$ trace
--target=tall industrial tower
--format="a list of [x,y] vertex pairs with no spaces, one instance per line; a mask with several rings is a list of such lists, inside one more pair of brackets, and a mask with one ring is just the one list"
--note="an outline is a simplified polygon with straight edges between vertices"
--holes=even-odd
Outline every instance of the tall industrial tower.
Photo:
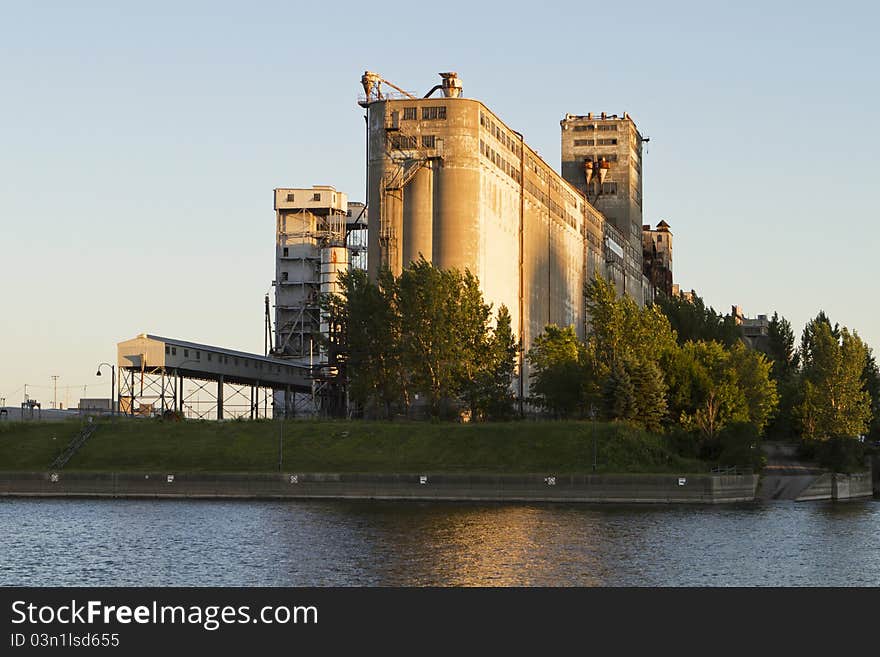
[[562,175],[565,180],[582,192],[587,198],[624,237],[624,267],[623,276],[627,293],[637,300],[645,297],[642,288],[642,146],[645,139],[639,132],[635,123],[626,112],[622,117],[604,113],[598,114],[577,115],[567,114],[561,121],[561,145]]
[[321,294],[338,292],[338,273],[348,269],[348,250],[346,246],[346,226],[348,219],[348,197],[331,186],[316,186],[312,188],[280,188],[274,190],[274,206],[276,213],[275,341],[274,356],[285,358],[311,359],[319,363],[320,355],[318,335],[327,329],[321,325],[320,299]]

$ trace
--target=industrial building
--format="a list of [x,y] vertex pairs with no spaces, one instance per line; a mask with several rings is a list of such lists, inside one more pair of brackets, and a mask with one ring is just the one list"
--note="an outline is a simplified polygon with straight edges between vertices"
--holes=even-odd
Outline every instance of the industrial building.
[[284,358],[314,358],[319,346],[318,336],[322,333],[320,306],[321,293],[337,292],[337,273],[348,269],[348,249],[346,245],[346,226],[349,216],[347,195],[330,186],[316,186],[309,189],[281,188],[274,190],[274,206],[276,214],[275,338],[273,355]]
[[[114,404],[123,415],[161,415],[169,411],[201,419],[223,419],[227,417],[248,417],[252,419],[271,416],[275,414],[290,416],[295,414],[294,393],[311,393],[312,379],[308,363],[281,359],[149,334],[142,334],[117,344],[117,364],[114,371],[118,401]],[[273,408],[273,401],[281,406]]]
[[561,121],[561,154],[562,176],[583,195],[591,205],[601,212],[607,223],[616,228],[623,241],[623,268],[614,268],[608,272],[611,277],[619,276],[627,294],[640,302],[650,299],[650,291],[646,290],[642,278],[642,148],[647,139],[641,135],[633,119],[625,112],[620,116],[603,112],[599,114],[574,115],[568,113]]
[[667,296],[672,296],[673,292],[672,257],[672,234],[669,224],[662,219],[653,230],[649,224],[643,225],[642,230],[643,274],[653,288],[654,294],[660,292]]
[[[462,84],[456,73],[441,73],[442,82],[420,99],[369,71],[361,78],[365,93],[358,102],[367,112],[368,203],[374,224],[369,234],[368,270],[373,278],[385,266],[397,275],[408,263],[422,257],[441,268],[469,269],[479,279],[484,297],[496,307],[506,304],[525,351],[548,324],[573,325],[582,338],[586,327],[584,284],[597,272],[616,281],[619,289],[643,305],[648,287],[642,273],[640,160],[642,139],[628,115],[623,119],[567,115],[563,122],[563,176],[556,172],[503,120],[479,100],[462,98]],[[605,150],[585,152],[569,138],[585,125],[614,127],[615,144],[607,147],[608,158],[598,160],[596,182],[591,179],[585,158],[605,157]],[[520,396],[527,390],[528,374],[521,360],[519,383]],[[613,213],[614,222],[607,221],[599,205]],[[613,181],[619,193],[602,186]]]
[[760,314],[754,318],[750,318],[744,315],[742,307],[734,304],[731,308],[731,313],[735,323],[739,328],[742,340],[748,347],[762,351],[767,351],[769,340],[769,330],[770,322],[766,314]]

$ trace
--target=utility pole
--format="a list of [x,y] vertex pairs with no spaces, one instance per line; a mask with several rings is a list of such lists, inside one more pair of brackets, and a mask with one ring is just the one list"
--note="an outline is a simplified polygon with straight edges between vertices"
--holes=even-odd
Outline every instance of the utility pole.
[[51,377],[53,380],[54,385],[53,400],[53,409],[57,407],[57,381],[59,377],[58,375],[52,375]]

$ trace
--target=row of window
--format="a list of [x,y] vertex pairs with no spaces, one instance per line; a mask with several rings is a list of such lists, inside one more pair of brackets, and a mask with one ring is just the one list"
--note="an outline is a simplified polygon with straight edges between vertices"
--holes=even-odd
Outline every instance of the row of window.
[[480,111],[480,123],[482,127],[489,131],[489,133],[512,153],[516,156],[520,158],[520,149],[521,145],[519,139],[512,136],[503,128],[494,121],[485,113]]
[[[270,372],[280,373],[280,366],[273,366],[269,364],[258,361],[255,364],[255,369],[260,370],[267,370]],[[177,350],[175,346],[165,345],[165,355],[177,356]],[[217,362],[223,364],[229,364],[230,357],[225,355],[217,354]],[[195,361],[201,361],[201,350],[192,350]],[[183,349],[183,358],[190,358],[190,349]],[[213,361],[213,356],[212,352],[206,352],[206,360],[209,362]],[[239,366],[239,358],[233,357],[233,365]],[[243,359],[244,367],[248,368],[250,361],[247,359]]]
[[596,124],[576,125],[573,127],[573,131],[577,132],[594,131],[592,130],[605,131],[618,131],[618,124],[604,124]]
[[[561,219],[576,229],[578,223],[575,218],[541,189],[530,181],[526,181],[525,187],[532,195]],[[520,184],[520,173],[518,169],[498,153],[484,141],[480,139],[480,150],[483,155],[515,181]],[[558,191],[562,191],[558,184],[554,185],[555,181],[551,181],[550,186]]]
[[578,223],[575,217],[568,212],[551,197],[530,181],[526,181],[525,188],[528,192],[549,209],[551,213],[574,229],[578,229]]
[[[413,150],[417,148],[419,142],[418,137],[398,134],[394,134],[389,137],[390,143],[390,148],[397,150]],[[434,149],[436,145],[436,135],[423,135],[421,138],[421,144],[422,148]]]
[[[422,120],[445,120],[447,117],[446,110],[446,106],[426,106],[421,108],[422,110]],[[418,107],[404,107],[403,112],[403,120],[418,120]]]
[[[609,181],[603,183],[601,192],[603,196],[612,195],[617,195],[617,182]],[[598,185],[596,182],[592,182],[589,186],[589,193],[591,196],[596,194],[598,190]]]
[[[609,162],[617,162],[620,156],[616,153],[599,153],[597,154],[591,154],[591,159],[597,162],[603,159]],[[599,145],[608,145],[604,143],[609,140],[598,140],[586,139],[584,140],[574,140],[574,147],[585,147]]]
[[509,162],[502,156],[489,146],[482,138],[480,141],[480,148],[481,154],[491,161],[497,167],[519,184],[520,182],[520,173],[519,169]]

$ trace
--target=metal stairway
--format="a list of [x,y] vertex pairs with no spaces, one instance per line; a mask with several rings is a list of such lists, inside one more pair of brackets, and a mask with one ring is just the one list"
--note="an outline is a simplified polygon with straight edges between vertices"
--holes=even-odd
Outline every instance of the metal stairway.
[[49,467],[52,470],[62,469],[66,464],[89,439],[94,433],[97,428],[97,424],[90,422],[84,426],[82,430],[71,441],[65,449],[57,458],[53,460]]

